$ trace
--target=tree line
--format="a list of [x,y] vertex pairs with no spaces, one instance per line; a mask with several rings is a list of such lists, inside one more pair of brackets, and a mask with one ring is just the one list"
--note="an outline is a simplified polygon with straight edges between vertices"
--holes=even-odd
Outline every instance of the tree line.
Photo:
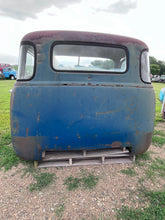
[[150,56],[150,62],[151,74],[154,75],[158,75],[162,76],[160,75],[165,75],[165,61],[158,60],[154,57]]

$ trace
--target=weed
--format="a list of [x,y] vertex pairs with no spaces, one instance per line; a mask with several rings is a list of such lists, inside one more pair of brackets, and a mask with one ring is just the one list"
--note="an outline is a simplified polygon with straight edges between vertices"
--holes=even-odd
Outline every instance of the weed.
[[71,176],[67,178],[66,178],[64,182],[64,185],[67,185],[67,189],[70,191],[74,190],[79,187],[79,186],[81,183],[81,179],[80,178],[76,178],[76,177]]
[[36,183],[34,183],[30,184],[30,188],[29,186],[30,191],[32,191],[36,190],[40,191],[45,187],[49,185],[53,180],[54,176],[54,174],[46,173],[41,173],[37,175],[35,174],[33,174],[34,179],[35,177]]
[[40,169],[36,169],[33,164],[33,162],[28,161],[30,162],[25,162],[26,166],[26,167],[21,170],[23,173],[21,176],[22,178],[27,175],[27,176],[32,175],[33,177],[35,173],[35,176],[37,173],[38,175],[40,171],[38,170]]
[[136,164],[139,166],[144,166],[146,163],[146,161],[151,161],[152,159],[150,155],[152,153],[148,151],[144,153],[136,156]]
[[60,204],[59,204],[56,209],[55,212],[57,217],[60,219],[62,218],[65,206],[64,207],[64,203]]
[[165,137],[155,136],[153,136],[152,141],[153,144],[159,147],[162,147],[165,143]]
[[154,130],[153,136],[154,135],[158,135],[162,137],[164,137],[165,135],[165,133],[164,132],[159,130],[158,132],[158,130]]
[[74,190],[79,187],[82,187],[86,189],[91,189],[95,187],[98,181],[98,177],[94,176],[94,175],[83,170],[82,171],[80,177],[75,177],[71,176],[65,179],[64,184],[65,185],[67,185],[67,188],[69,191]]
[[11,137],[10,133],[5,133],[7,134],[2,134],[0,138],[1,138],[0,141],[0,146],[5,145],[9,145],[11,142]]
[[94,176],[94,174],[92,173],[87,172],[87,171],[82,169],[81,172],[82,179],[81,177],[81,179],[83,187],[86,188],[91,189],[95,187],[98,181],[98,177]]
[[4,167],[5,172],[6,171],[10,169],[14,166],[16,166],[20,163],[21,159],[17,157],[12,147],[8,144],[11,143],[11,138],[10,134],[6,133],[8,134],[4,134],[1,136],[0,145],[0,168],[3,167]]
[[147,177],[154,181],[154,176],[157,175],[163,177],[165,176],[165,163],[164,159],[158,158],[157,158],[148,166],[148,170],[147,168],[146,173]]
[[133,168],[129,167],[125,170],[121,170],[121,172],[132,177],[137,175],[137,174],[133,167],[131,167]]

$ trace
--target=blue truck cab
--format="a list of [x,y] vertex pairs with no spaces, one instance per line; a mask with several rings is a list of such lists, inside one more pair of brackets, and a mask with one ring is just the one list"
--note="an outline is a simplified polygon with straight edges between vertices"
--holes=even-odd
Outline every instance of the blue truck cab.
[[16,75],[17,73],[14,68],[9,67],[5,67],[4,69],[3,67],[3,75],[4,75],[6,79],[11,79],[12,80],[16,79]]
[[141,41],[132,38],[109,34],[69,31],[40,31],[27,34],[23,38],[21,42],[18,76],[11,95],[11,131],[13,147],[17,155],[26,160],[41,161],[43,153],[51,151],[59,152],[63,151],[66,152],[86,150],[123,149],[127,148],[132,155],[141,154],[147,150],[151,143],[154,125],[155,105],[155,94],[150,79],[149,58],[147,45]]

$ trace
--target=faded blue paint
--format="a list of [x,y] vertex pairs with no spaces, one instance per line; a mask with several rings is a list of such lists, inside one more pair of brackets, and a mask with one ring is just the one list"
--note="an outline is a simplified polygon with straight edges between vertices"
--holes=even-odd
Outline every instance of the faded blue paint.
[[55,72],[50,68],[49,51],[52,40],[42,44],[38,48],[37,66],[35,77],[29,81],[18,81],[14,86],[11,99],[11,130],[14,149],[19,156],[27,160],[41,160],[42,151],[49,150],[71,150],[94,149],[100,149],[116,147],[132,147],[132,154],[137,154],[145,152],[150,145],[154,124],[155,104],[154,91],[152,85],[143,83],[141,80],[139,72],[139,59],[141,51],[147,48],[143,45],[135,45],[130,42],[125,44],[129,52],[129,66],[128,71],[124,74],[111,74],[77,73]]

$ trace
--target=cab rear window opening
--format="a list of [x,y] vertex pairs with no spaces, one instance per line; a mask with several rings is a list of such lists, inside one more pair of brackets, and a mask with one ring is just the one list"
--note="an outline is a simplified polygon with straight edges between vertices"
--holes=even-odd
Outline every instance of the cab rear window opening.
[[[75,72],[90,72],[119,73],[123,73],[127,71],[128,65],[128,52],[125,47],[113,46],[108,46],[77,44],[71,44],[55,43],[51,49],[51,64],[54,70],[60,71]],[[20,49],[19,64],[17,80],[29,80],[34,77],[35,69],[35,65],[36,55],[35,46],[29,43],[25,43],[27,44],[22,44]],[[140,74],[141,80],[145,83],[151,83],[150,77],[150,73],[149,54],[147,50],[142,50],[140,58]]]
[[126,72],[128,63],[127,57],[127,53],[126,49],[122,47],[93,45],[77,44],[64,44],[60,43],[62,44],[55,44],[52,49],[52,65],[53,69],[58,71],[79,72],[105,72],[122,73]]

